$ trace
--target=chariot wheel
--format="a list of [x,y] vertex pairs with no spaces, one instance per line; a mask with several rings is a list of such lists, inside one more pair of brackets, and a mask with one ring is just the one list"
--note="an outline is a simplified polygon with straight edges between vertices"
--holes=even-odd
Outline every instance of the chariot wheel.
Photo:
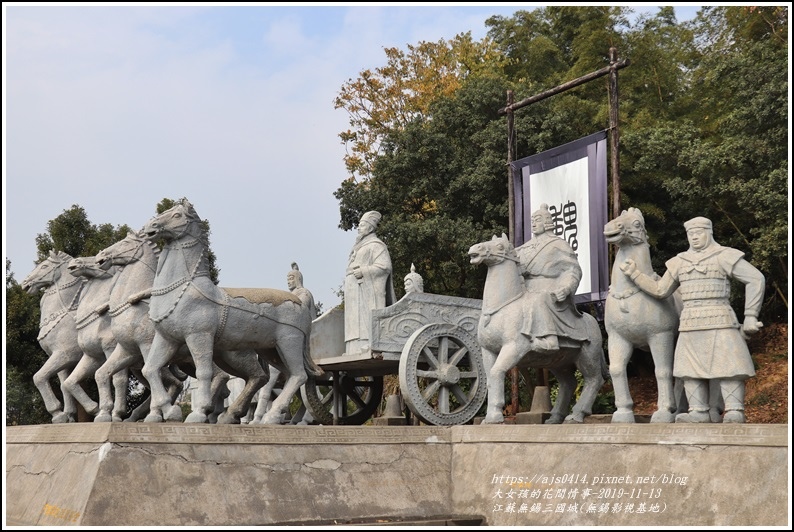
[[327,372],[319,377],[308,376],[308,380],[301,388],[301,394],[304,404],[317,423],[328,425],[334,424],[334,383],[337,387],[340,409],[337,416],[337,425],[361,425],[371,418],[381,403],[383,392],[383,376],[356,376],[343,371],[337,372]]
[[444,426],[464,424],[472,420],[484,403],[487,393],[486,375],[479,344],[471,334],[456,325],[448,324],[429,324],[415,331],[407,341],[401,353],[399,368],[399,379],[402,396],[413,413],[425,423]]

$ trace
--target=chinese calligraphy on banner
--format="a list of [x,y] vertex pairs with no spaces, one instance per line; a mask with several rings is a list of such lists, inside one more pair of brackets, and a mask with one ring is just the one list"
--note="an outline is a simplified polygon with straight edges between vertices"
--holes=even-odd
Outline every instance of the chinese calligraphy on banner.
[[608,249],[603,233],[603,228],[607,221],[607,199],[606,130],[575,141],[511,163],[514,179],[515,245],[519,246],[531,238],[531,213],[538,209],[543,202],[547,204],[555,222],[554,233],[569,243],[577,255],[583,274],[575,299],[577,304],[606,299],[608,289]]

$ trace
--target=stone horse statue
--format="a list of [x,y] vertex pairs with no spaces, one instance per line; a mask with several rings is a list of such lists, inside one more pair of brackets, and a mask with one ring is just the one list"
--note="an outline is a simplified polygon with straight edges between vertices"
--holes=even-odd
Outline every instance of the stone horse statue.
[[[83,353],[78,343],[74,316],[86,279],[68,274],[68,264],[74,258],[63,252],[51,251],[48,256],[41,262],[22,280],[21,287],[32,295],[44,290],[40,302],[40,329],[38,337],[39,344],[48,356],[47,360],[34,376],[33,380],[43,399],[45,407],[52,416],[52,423],[76,422],[77,404],[74,397],[63,386],[71,371],[81,360]],[[60,401],[52,389],[50,381],[56,374],[59,378],[64,402]],[[83,404],[90,404],[93,400],[81,388],[74,390],[79,394],[78,400]]]
[[[100,395],[99,412],[94,421],[102,422],[120,421],[127,412],[114,405],[111,395],[110,379],[129,368],[145,386],[150,387],[148,382],[141,373],[155,336],[155,325],[149,315],[150,299],[160,253],[157,247],[141,233],[129,232],[125,238],[99,252],[96,257],[98,265],[104,269],[119,268],[118,279],[111,292],[109,302],[109,313],[112,330],[118,343],[110,358],[95,372]],[[195,368],[187,346],[183,344],[179,348],[170,365],[161,369],[160,374],[172,406],[182,390],[184,378],[189,375],[195,377]],[[251,364],[260,365],[255,352],[249,351],[246,355],[226,353],[222,355],[238,375],[247,375]],[[211,387],[212,400],[217,404],[229,374],[215,366]],[[227,415],[222,415],[217,419],[221,423],[240,423],[233,407]],[[137,408],[126,420],[133,421],[142,415]],[[150,397],[139,409],[148,411]]]
[[[307,379],[307,371],[319,377],[323,372],[310,357],[309,340],[312,318],[309,309],[292,293],[274,289],[224,289],[216,286],[210,278],[207,254],[207,242],[200,218],[191,204],[185,201],[150,219],[142,230],[150,240],[162,239],[166,243],[161,253],[153,286],[149,313],[155,325],[155,337],[142,373],[151,385],[152,395],[150,412],[145,421],[163,421],[163,408],[171,406],[165,414],[166,419],[181,419],[179,408],[169,405],[167,394],[160,380],[159,372],[173,357],[181,344],[187,344],[196,368],[197,388],[192,401],[193,410],[185,422],[207,422],[211,407],[210,384],[213,372],[212,364],[215,351],[255,350],[262,361],[278,367],[287,376],[284,390],[263,419],[263,423],[278,424],[288,409],[290,400]],[[241,405],[241,414],[247,411],[253,395],[267,380],[264,369],[260,378],[249,380],[237,400]]]
[[[673,377],[673,362],[681,305],[679,296],[677,302],[674,296],[661,300],[648,296],[633,284],[617,267],[613,267],[610,286],[605,308],[605,325],[608,335],[609,368],[614,388],[616,411],[612,416],[612,422],[634,423],[633,402],[629,391],[626,369],[635,347],[650,352],[653,358],[658,390],[657,409],[651,417],[651,422],[673,423],[676,407]],[[622,264],[628,259],[632,259],[643,273],[654,276],[643,215],[639,209],[629,208],[605,225],[603,232],[607,242],[617,247],[614,264]]]
[[[472,265],[485,264],[488,268],[483,295],[482,313],[478,328],[478,340],[481,347],[488,378],[488,405],[484,423],[501,423],[504,419],[502,411],[505,403],[504,392],[504,379],[507,371],[521,364],[532,367],[548,368],[559,382],[559,391],[548,422],[553,424],[581,422],[590,414],[598,392],[608,376],[600,328],[595,318],[586,313],[582,315],[581,323],[587,339],[584,343],[576,343],[560,338],[560,350],[549,353],[532,352],[532,341],[522,332],[524,320],[533,312],[533,296],[527,292],[520,272],[519,259],[514,247],[504,234],[489,241],[476,244],[468,250]],[[570,415],[566,416],[577,385],[575,374],[577,368],[584,378],[583,390]]]
[[[70,260],[68,267],[71,275],[87,279],[75,313],[78,343],[84,355],[62,386],[76,397],[80,396],[78,388],[81,382],[88,379],[95,379],[95,373],[111,355],[118,344],[111,328],[111,318],[108,313],[110,294],[117,280],[117,269],[105,270],[99,268],[94,257],[80,257]],[[116,409],[126,411],[128,374],[125,370],[115,375],[113,381]],[[91,401],[90,404],[83,403],[86,412],[94,417],[99,411],[97,402]]]
[[[687,403],[682,384],[672,376],[675,347],[678,334],[679,318],[683,305],[678,292],[663,300],[649,296],[628,279],[617,267],[613,266],[609,294],[606,301],[604,322],[608,335],[609,368],[614,388],[616,411],[612,416],[612,422],[631,423],[635,422],[632,399],[629,391],[626,368],[635,348],[651,353],[654,363],[658,394],[657,409],[651,417],[651,422],[673,423],[677,413],[687,411]],[[643,214],[636,208],[629,208],[605,225],[603,231],[606,241],[617,248],[614,265],[622,264],[628,259],[633,260],[638,270],[652,277],[659,278],[653,270]],[[710,414],[713,422],[718,422],[723,408],[718,382],[710,382]]]

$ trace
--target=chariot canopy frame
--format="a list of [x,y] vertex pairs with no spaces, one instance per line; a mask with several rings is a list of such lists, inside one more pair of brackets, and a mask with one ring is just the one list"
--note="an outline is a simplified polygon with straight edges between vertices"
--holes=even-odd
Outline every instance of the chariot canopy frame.
[[[514,179],[511,165],[515,160],[516,134],[514,124],[514,115],[517,110],[609,74],[608,94],[609,102],[610,157],[612,194],[612,219],[618,217],[620,213],[619,154],[619,117],[618,70],[630,66],[630,59],[618,60],[618,53],[616,47],[609,47],[610,65],[515,103],[512,89],[507,91],[507,106],[498,110],[498,115],[507,115],[508,140],[508,165],[509,241],[515,246],[515,232]],[[518,368],[514,368],[510,371],[511,383],[511,411],[514,416],[519,411]],[[548,386],[548,372],[544,370],[539,377],[539,385]]]

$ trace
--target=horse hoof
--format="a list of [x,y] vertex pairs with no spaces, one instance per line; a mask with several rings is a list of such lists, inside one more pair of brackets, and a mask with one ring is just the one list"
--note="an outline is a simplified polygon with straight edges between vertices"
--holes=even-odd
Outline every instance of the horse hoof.
[[653,423],[671,423],[675,422],[675,416],[672,412],[660,410],[655,412],[651,417],[650,422]]
[[70,423],[75,421],[73,417],[68,414],[62,412],[52,417],[52,424]]
[[202,413],[193,411],[185,418],[184,423],[209,423],[209,416]]
[[110,414],[106,413],[100,413],[94,417],[94,423],[98,422],[102,423],[114,421],[114,420]]
[[[182,411],[180,407],[176,405],[171,405],[163,414],[165,421],[172,422],[182,422],[183,418]],[[206,422],[206,415],[203,421],[200,422]]]
[[164,421],[162,415],[155,413],[149,413],[144,420],[144,422],[149,423],[160,423]]
[[635,423],[635,417],[633,411],[621,412],[618,411],[612,414],[611,423]]
[[694,412],[685,413],[677,415],[675,419],[675,423],[710,423],[711,421],[710,417],[708,412],[692,411]]
[[241,420],[236,418],[234,415],[225,413],[218,416],[216,423],[219,424],[241,424]]
[[486,415],[486,416],[482,422],[482,424],[499,424],[504,423],[504,418],[503,414],[499,413],[500,414],[490,414]]
[[552,414],[550,418],[546,420],[544,424],[562,424],[564,420],[563,416],[559,415]]
[[282,424],[283,416],[281,415],[272,416],[267,414],[262,420],[261,424],[268,425],[278,425]]
[[571,414],[564,419],[563,424],[579,424],[583,423],[583,416],[581,420],[576,416],[572,414]]
[[741,411],[735,410],[731,410],[725,412],[722,422],[725,423],[745,423],[745,414]]

